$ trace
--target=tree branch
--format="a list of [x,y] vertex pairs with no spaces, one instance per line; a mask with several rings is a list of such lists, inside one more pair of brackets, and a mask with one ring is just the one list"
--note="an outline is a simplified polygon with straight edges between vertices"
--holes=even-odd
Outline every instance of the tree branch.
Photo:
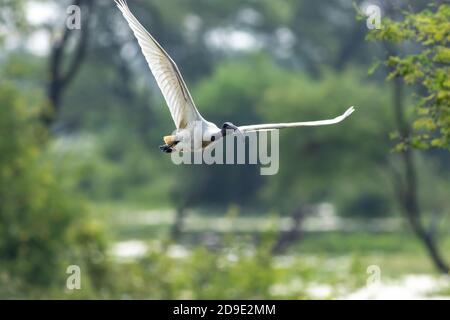
[[49,75],[48,96],[51,106],[51,110],[47,113],[43,115],[43,121],[47,127],[50,127],[53,123],[60,108],[62,95],[79,71],[81,65],[84,60],[87,49],[88,38],[89,34],[89,26],[91,10],[93,5],[93,1],[85,0],[74,0],[73,5],[86,8],[86,17],[84,20],[85,25],[81,28],[79,40],[68,68],[66,72],[64,72],[64,55],[69,43],[69,41],[74,34],[73,30],[70,30],[64,25],[61,38],[54,43],[51,51],[49,65]]

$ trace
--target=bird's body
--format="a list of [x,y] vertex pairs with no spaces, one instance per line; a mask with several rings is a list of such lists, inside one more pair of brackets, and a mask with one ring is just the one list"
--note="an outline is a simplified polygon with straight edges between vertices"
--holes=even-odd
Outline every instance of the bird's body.
[[335,124],[343,120],[353,112],[354,108],[350,107],[344,114],[333,119],[316,121],[283,123],[248,125],[238,127],[226,121],[220,128],[215,124],[204,119],[198,111],[184,80],[176,64],[162,47],[140,23],[132,13],[128,7],[126,0],[114,0],[127,21],[134,34],[137,39],[143,54],[152,72],[170,110],[171,115],[176,126],[176,131],[172,134],[163,138],[165,144],[159,147],[161,150],[168,153],[175,151],[196,151],[201,150],[223,138],[226,134],[243,133],[265,130],[274,130],[284,128],[306,126],[318,126]]
[[160,148],[165,152],[182,151],[190,152],[193,151],[198,151],[207,147],[215,141],[211,141],[211,137],[216,136],[221,136],[221,130],[215,124],[203,119],[203,120],[190,122],[185,128],[177,129],[172,135],[163,137],[165,145]]

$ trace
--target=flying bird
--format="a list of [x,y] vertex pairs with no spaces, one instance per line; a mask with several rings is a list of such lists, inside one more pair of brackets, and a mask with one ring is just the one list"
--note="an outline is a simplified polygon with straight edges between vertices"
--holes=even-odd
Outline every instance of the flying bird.
[[[134,34],[152,73],[165,99],[176,127],[175,133],[162,137],[165,144],[159,147],[163,152],[170,153],[174,151],[197,151],[203,149],[227,135],[267,130],[271,130],[304,126],[319,126],[336,124],[342,121],[354,111],[354,106],[347,109],[344,114],[332,119],[315,121],[264,124],[237,126],[230,122],[224,122],[221,128],[214,124],[204,119],[197,109],[185,82],[177,66],[170,56],[148,31],[141,24],[129,9],[126,0],[115,0],[117,6],[120,10]],[[201,143],[193,144],[192,138],[201,131]]]

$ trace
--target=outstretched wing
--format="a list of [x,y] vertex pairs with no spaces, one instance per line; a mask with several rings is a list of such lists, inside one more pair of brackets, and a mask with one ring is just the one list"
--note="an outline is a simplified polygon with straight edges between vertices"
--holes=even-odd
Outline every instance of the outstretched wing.
[[345,113],[333,119],[315,121],[301,122],[284,123],[264,124],[252,125],[242,126],[238,127],[242,133],[256,131],[270,130],[286,128],[305,126],[319,126],[335,124],[340,122],[347,118],[350,114],[354,112],[354,107],[350,107]]
[[176,126],[179,130],[183,128],[192,121],[197,121],[203,119],[196,108],[189,91],[176,64],[161,46],[140,23],[137,19],[131,12],[127,4],[126,0],[115,0],[118,7],[127,21],[134,34],[138,41],[140,47],[162,93],[164,97]]

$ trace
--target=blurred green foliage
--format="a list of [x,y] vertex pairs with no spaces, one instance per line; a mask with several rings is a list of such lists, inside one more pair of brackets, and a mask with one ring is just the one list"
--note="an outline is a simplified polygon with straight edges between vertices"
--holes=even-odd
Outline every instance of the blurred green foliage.
[[[0,26],[7,27],[12,27],[20,29],[21,31],[25,31],[27,26],[25,19],[24,10],[24,6],[25,0],[2,0],[0,4],[2,9],[0,12]],[[7,29],[0,28],[0,44],[4,43],[7,33]]]
[[370,38],[378,40],[396,43],[418,43],[412,50],[404,50],[399,54],[393,54],[386,59],[385,64],[392,70],[387,78],[401,77],[407,84],[417,87],[418,103],[414,126],[415,134],[410,141],[401,141],[397,147],[401,149],[411,144],[414,147],[423,149],[431,146],[450,149],[450,47],[450,5],[444,4],[438,6],[434,5],[418,13],[406,13],[402,21],[394,21],[388,18],[383,20],[383,29],[375,31],[370,34]]
[[102,262],[105,251],[105,245],[99,225],[87,214],[88,208],[79,197],[60,186],[62,177],[55,175],[52,162],[47,156],[45,148],[48,137],[45,130],[39,123],[38,118],[41,108],[38,99],[31,100],[23,96],[12,83],[3,81],[0,91],[0,254],[0,292],[2,297],[22,297],[25,292],[38,292],[40,288],[59,286],[64,289],[66,276],[65,271],[68,265],[75,264],[84,268],[87,272],[86,281],[100,282],[103,275]]

